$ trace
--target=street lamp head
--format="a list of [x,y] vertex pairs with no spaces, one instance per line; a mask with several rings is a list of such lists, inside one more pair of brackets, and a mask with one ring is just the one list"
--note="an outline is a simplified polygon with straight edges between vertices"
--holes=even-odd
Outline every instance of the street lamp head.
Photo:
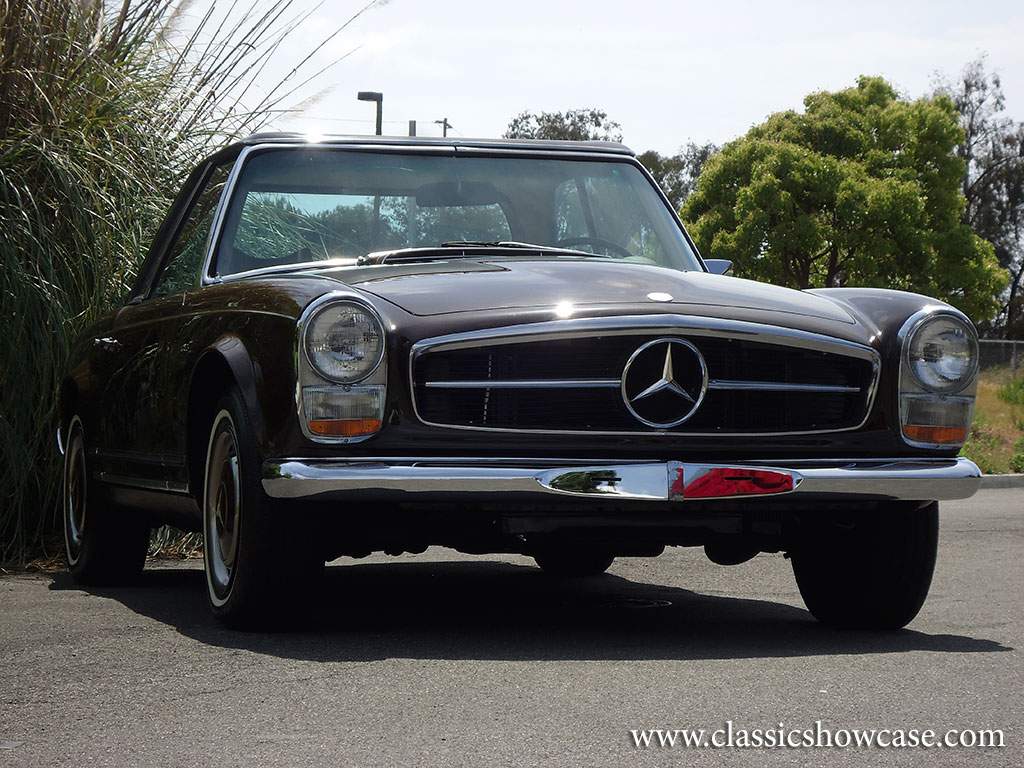
[[357,98],[362,101],[376,102],[376,119],[375,132],[378,136],[382,135],[382,108],[383,94],[379,92],[365,91],[361,91],[357,93]]

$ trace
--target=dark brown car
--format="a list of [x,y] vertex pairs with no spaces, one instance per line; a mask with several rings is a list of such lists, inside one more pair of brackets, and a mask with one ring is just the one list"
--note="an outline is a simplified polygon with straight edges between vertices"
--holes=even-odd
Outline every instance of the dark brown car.
[[381,550],[394,554],[442,545],[473,553],[524,552],[553,575],[597,575],[619,556],[655,556],[668,546],[702,546],[714,562],[734,565],[762,552],[787,551],[809,610],[826,624],[897,628],[914,618],[928,591],[937,546],[937,500],[969,497],[980,485],[978,467],[956,455],[968,432],[976,390],[977,342],[972,324],[954,308],[922,296],[883,290],[833,289],[800,292],[730,277],[728,263],[701,259],[661,192],[628,149],[616,144],[342,138],[313,142],[292,135],[261,135],[230,147],[200,164],[164,221],[127,303],[86,330],[71,357],[60,395],[67,555],[72,574],[83,582],[124,580],[141,571],[150,527],[165,522],[204,531],[208,598],[215,614],[230,625],[258,624],[309,590],[326,560]]

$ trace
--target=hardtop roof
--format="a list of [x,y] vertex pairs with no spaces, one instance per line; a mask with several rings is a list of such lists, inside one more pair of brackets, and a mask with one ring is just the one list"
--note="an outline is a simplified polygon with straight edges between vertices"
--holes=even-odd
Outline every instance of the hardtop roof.
[[489,149],[525,149],[541,151],[563,152],[567,151],[621,154],[631,156],[636,154],[622,143],[606,141],[584,141],[521,139],[416,137],[345,135],[324,135],[294,132],[260,132],[252,135],[235,144],[247,146],[278,143],[292,144],[297,143],[308,143],[312,145],[374,145],[420,147],[459,147]]

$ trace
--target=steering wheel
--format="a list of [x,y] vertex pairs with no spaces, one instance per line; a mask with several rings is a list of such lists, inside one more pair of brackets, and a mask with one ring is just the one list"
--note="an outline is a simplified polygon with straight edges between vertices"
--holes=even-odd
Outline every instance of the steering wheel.
[[616,254],[628,258],[632,258],[636,255],[624,247],[613,241],[598,237],[586,236],[567,238],[556,242],[555,247],[561,247],[570,248],[581,245],[589,245],[595,248],[603,248]]

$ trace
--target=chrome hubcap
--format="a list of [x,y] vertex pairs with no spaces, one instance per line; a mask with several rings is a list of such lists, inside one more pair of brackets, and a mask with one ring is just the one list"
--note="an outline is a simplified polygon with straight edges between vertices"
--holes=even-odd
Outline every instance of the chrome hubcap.
[[218,422],[210,446],[207,469],[205,526],[207,569],[211,585],[215,593],[222,598],[227,594],[237,559],[240,527],[241,498],[239,480],[239,464],[235,434],[230,419],[225,416]]

